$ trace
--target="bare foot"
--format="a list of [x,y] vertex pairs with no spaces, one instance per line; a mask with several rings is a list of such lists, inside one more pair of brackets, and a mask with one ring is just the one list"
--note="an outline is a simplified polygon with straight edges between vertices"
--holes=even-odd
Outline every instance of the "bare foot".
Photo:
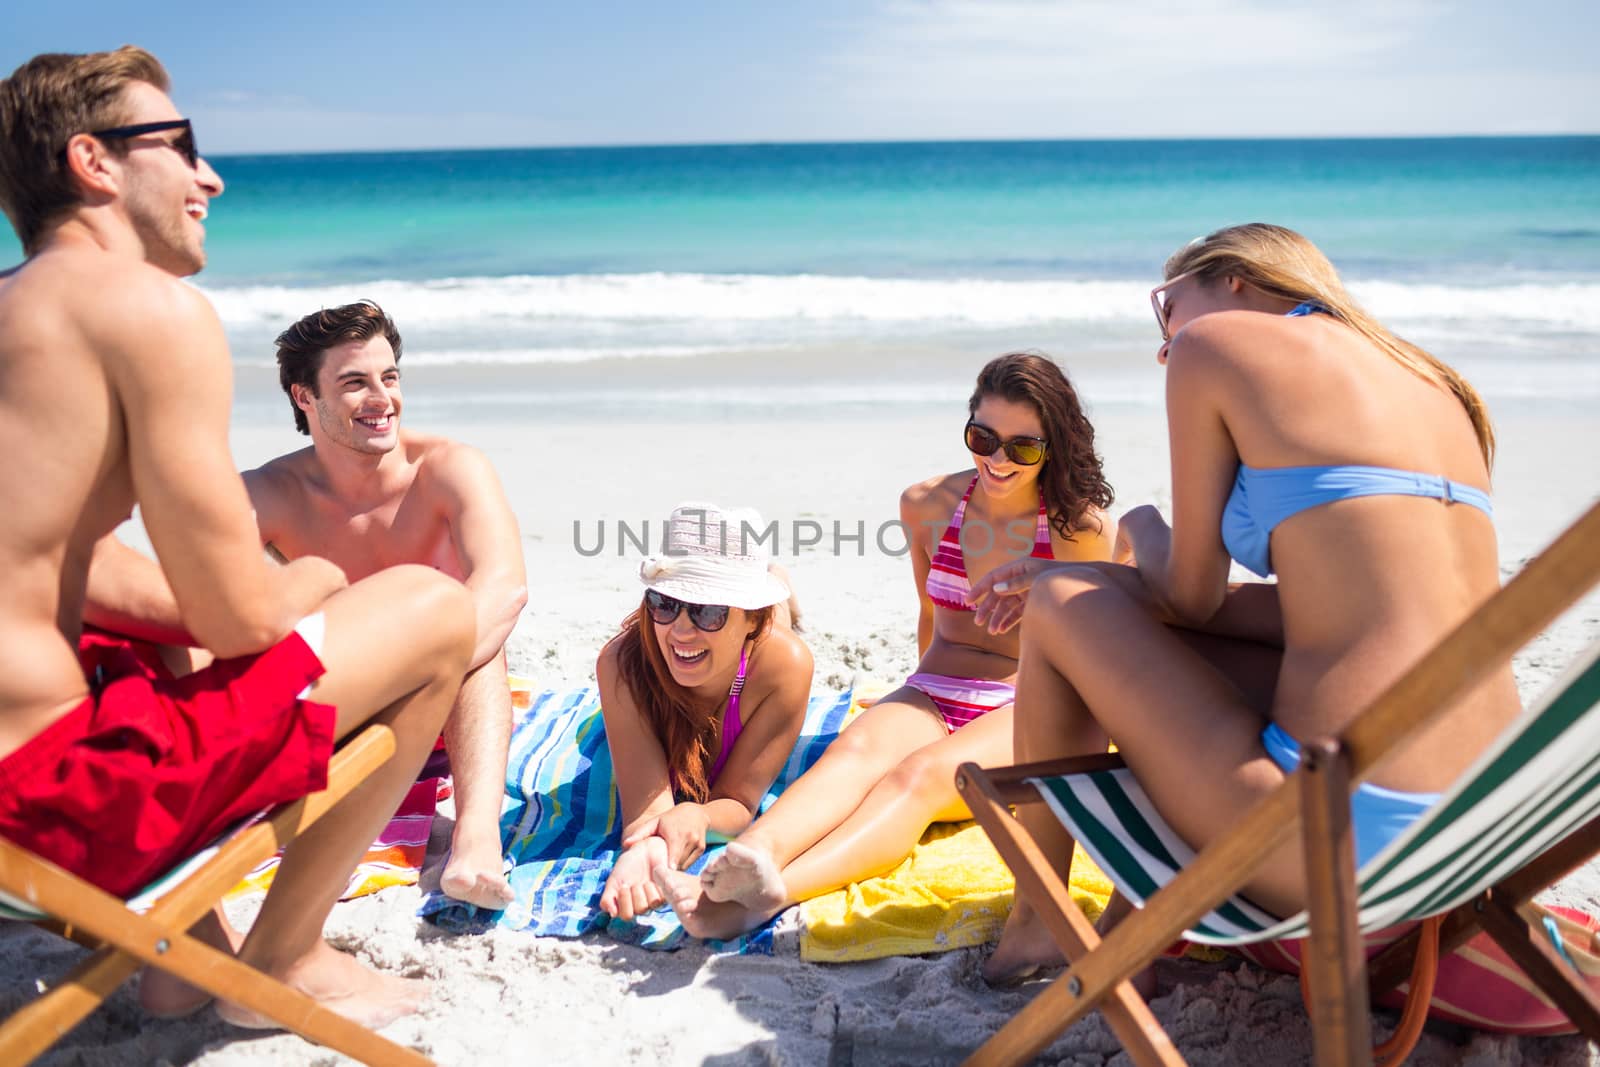
[[[999,942],[981,969],[982,978],[991,986],[1005,986],[1021,982],[1043,969],[1063,967],[1068,962],[1039,915],[1023,898],[1017,897]],[[1128,979],[1138,994],[1146,1000],[1152,999],[1158,988],[1153,964]],[[1097,924],[1097,932],[1103,936],[1128,912],[1128,905],[1108,907]]]
[[705,866],[700,879],[701,887],[710,900],[718,902],[733,902],[751,910],[779,910],[786,900],[787,892],[780,871],[769,853],[734,840]]
[[[191,1015],[212,1001],[213,995],[169,973],[152,967],[146,967],[142,972],[139,987],[139,999],[144,1011],[157,1018],[174,1019]],[[244,936],[232,928],[219,906],[189,929],[191,936],[214,948],[235,955]]]
[[990,985],[1008,985],[1024,980],[1042,968],[1063,966],[1066,959],[1053,939],[1040,916],[1019,896],[1015,901],[998,944],[982,966],[981,975]]
[[764,913],[750,910],[736,903],[710,901],[702,891],[702,879],[696,876],[675,870],[665,861],[657,861],[651,868],[652,879],[686,931],[692,936],[703,939],[728,939],[757,928],[780,909],[775,908]]
[[504,910],[514,901],[515,895],[503,872],[504,864],[497,830],[493,838],[481,838],[463,830],[463,825],[458,823],[452,839],[451,853],[441,877],[440,888],[446,896],[492,911]]
[[[319,1002],[323,1006],[368,1028],[377,1029],[420,1009],[430,993],[428,983],[375,971],[320,940],[313,950],[278,977],[287,985]],[[227,1001],[218,1000],[217,1014],[232,1025],[253,1029],[276,1029],[282,1025],[265,1016]]]

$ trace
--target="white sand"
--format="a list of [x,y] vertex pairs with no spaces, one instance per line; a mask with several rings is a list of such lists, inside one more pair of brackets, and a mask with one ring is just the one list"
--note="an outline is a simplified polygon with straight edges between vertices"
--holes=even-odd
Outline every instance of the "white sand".
[[[682,498],[753,505],[783,524],[781,550],[800,590],[820,687],[841,688],[858,675],[885,682],[900,678],[914,666],[914,607],[907,561],[878,554],[871,532],[895,515],[898,492],[911,481],[961,465],[959,390],[948,407],[795,422],[760,411],[698,411],[677,419],[605,419],[571,411],[517,426],[456,424],[431,427],[480,444],[498,465],[522,523],[533,596],[511,644],[513,668],[553,687],[590,680],[594,653],[638,598],[634,559],[617,559],[613,527],[604,554],[588,559],[573,549],[573,520],[592,547],[596,520],[656,520]],[[413,918],[420,892],[411,888],[338,906],[329,927],[334,941],[380,967],[436,980],[436,996],[426,1012],[387,1031],[447,1064],[566,1062],[662,1064],[919,1064],[956,1062],[985,1039],[1041,987],[994,992],[979,981],[977,950],[836,967],[800,963],[791,927],[774,958],[711,957],[699,947],[654,954],[596,936],[567,942],[496,930],[483,935],[449,936]],[[1236,965],[1210,965],[1162,962],[1155,1012],[1195,1064],[1303,1063],[1309,1056],[1309,1031],[1295,981]],[[1508,572],[1594,499],[1600,468],[1595,429],[1587,413],[1502,410],[1496,506]],[[292,1036],[232,1031],[209,1013],[175,1024],[144,1020],[127,989],[61,1043],[46,1063],[322,1064],[343,1061]],[[1119,506],[1166,501],[1166,451],[1158,408],[1116,407],[1094,412]],[[1595,1052],[1580,1038],[1523,1040],[1443,1029],[1426,1035],[1412,1063],[1595,1063]],[[0,928],[0,1012],[30,997],[34,977],[63,972],[80,950],[27,928]],[[1600,598],[1591,597],[1518,658],[1518,679],[1526,695],[1536,691],[1582,646],[1600,635]],[[1090,1016],[1052,1047],[1048,1060],[1073,1064],[1126,1062],[1099,1016]],[[237,459],[248,466],[296,443],[287,430],[246,426],[234,435]],[[1600,911],[1600,875],[1589,868],[1560,888],[1561,899]],[[831,555],[832,522],[867,524],[866,555]],[[790,522],[821,521],[829,542],[793,557]],[[447,840],[448,822],[435,823],[435,846]],[[407,382],[416,397],[427,391],[419,373]]]

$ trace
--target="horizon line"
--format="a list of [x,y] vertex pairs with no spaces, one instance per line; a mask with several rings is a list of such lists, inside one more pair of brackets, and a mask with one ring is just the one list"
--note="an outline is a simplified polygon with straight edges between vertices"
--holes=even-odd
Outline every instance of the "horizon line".
[[1232,135],[1176,137],[1106,137],[924,138],[759,140],[562,143],[514,145],[448,145],[296,149],[230,150],[209,155],[217,159],[256,156],[295,156],[465,152],[633,150],[703,148],[836,147],[890,145],[1115,144],[1169,144],[1258,142],[1309,143],[1380,141],[1551,140],[1600,139],[1600,130],[1590,132],[1502,133],[1426,133],[1343,134],[1319,136],[1283,135],[1244,136]]

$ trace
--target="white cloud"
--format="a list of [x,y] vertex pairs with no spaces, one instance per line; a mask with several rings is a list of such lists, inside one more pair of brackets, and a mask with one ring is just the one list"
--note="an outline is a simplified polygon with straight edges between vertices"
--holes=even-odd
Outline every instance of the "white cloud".
[[1471,62],[1437,41],[1450,10],[1431,0],[1359,0],[1341,5],[1223,0],[1208,3],[1156,0],[1131,5],[1113,0],[888,0],[860,18],[847,45],[828,60],[837,97],[859,125],[852,135],[901,137],[1226,136],[1595,129],[1600,123],[1595,80],[1482,68],[1423,73],[1423,68],[1464,67]]

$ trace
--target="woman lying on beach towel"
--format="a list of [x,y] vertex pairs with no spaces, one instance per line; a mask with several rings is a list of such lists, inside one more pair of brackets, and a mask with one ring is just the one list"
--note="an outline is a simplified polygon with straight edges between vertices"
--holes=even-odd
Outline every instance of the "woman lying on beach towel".
[[975,622],[968,582],[1019,556],[1066,560],[1105,560],[1112,544],[1103,510],[1113,498],[1075,391],[1055,363],[1040,355],[1017,353],[993,359],[979,374],[963,435],[975,467],[913,485],[900,498],[920,607],[918,672],[852,722],[809,770],[697,877],[657,863],[654,876],[688,932],[700,937],[724,938],[757,926],[791,904],[891,869],[909,854],[931,822],[971,818],[953,785],[955,769],[965,761],[1000,765],[1012,762],[1011,700],[1020,641],[1016,633],[992,634]]
[[[1016,757],[1021,762],[1104,751],[1108,734],[1164,819],[1196,850],[1206,845],[1296,768],[1301,739],[1333,735],[1499,586],[1498,555],[1487,490],[1494,438],[1482,400],[1454,370],[1385,329],[1354,304],[1327,259],[1305,237],[1280,227],[1252,224],[1220,230],[1176,252],[1152,298],[1163,341],[1172,470],[1172,525],[1151,506],[1135,509],[1120,520],[1117,557],[1135,565],[1062,568],[1012,564],[975,586],[979,621],[1001,630],[1026,609],[1016,717]],[[1358,867],[1415,820],[1519,710],[1509,666],[1383,764],[1352,803]],[[1269,912],[1288,916],[1306,904],[1300,845],[1290,841],[1243,891]],[[1034,912],[1019,905],[985,971],[990,978],[1010,977],[1056,955]],[[1023,818],[1048,854],[1067,855],[1063,829],[1037,804]],[[1229,556],[1263,577],[1276,570],[1279,583],[1228,587]],[[1128,909],[1114,896],[1101,925],[1115,923]]]
[[708,834],[731,836],[745,829],[794,747],[804,721],[813,671],[813,655],[794,631],[791,591],[759,539],[764,527],[751,510],[722,511],[711,504],[683,504],[668,519],[664,555],[642,561],[643,602],[601,652],[596,668],[604,721],[623,812],[623,850],[601,895],[601,908],[610,916],[630,920],[661,905],[662,896],[650,877],[652,861],[686,868],[704,852]]

